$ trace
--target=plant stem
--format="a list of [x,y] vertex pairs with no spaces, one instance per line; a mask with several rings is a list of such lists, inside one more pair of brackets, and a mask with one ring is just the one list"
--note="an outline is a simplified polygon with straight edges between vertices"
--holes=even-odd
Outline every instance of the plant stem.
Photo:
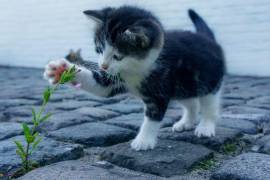
[[[32,136],[34,134],[36,129],[39,124],[39,121],[43,112],[44,112],[46,104],[47,104],[44,100],[42,104],[42,105],[38,113],[37,118],[38,123],[33,126],[32,131]],[[55,92],[59,85],[59,83],[57,83],[51,91],[51,97],[54,92]]]
[[25,171],[28,172],[29,170],[29,160],[28,162],[29,156],[29,149],[30,145],[31,144],[27,143],[26,151],[25,162]]

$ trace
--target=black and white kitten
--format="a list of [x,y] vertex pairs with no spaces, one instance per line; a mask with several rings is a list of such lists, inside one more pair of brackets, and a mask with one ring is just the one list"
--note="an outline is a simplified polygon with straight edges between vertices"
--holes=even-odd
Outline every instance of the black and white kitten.
[[[210,137],[215,135],[215,123],[219,115],[220,91],[225,70],[224,59],[221,47],[217,44],[213,33],[201,17],[192,10],[189,10],[189,15],[195,26],[197,31],[196,33],[176,30],[172,31],[165,31],[157,18],[150,12],[136,7],[128,6],[124,6],[117,8],[107,8],[100,10],[88,10],[83,12],[97,23],[94,40],[96,51],[100,56],[98,64],[100,68],[83,63],[77,66],[81,70],[76,77],[76,81],[81,84],[82,89],[101,96],[110,96],[127,91],[131,92],[143,100],[145,107],[145,115],[143,123],[137,136],[130,145],[134,150],[142,150],[153,149],[156,144],[160,123],[163,118],[169,103],[171,99],[178,100],[183,105],[184,111],[182,119],[174,124],[172,130],[175,131],[182,131],[194,128],[199,112],[201,112],[201,119],[195,130],[195,134],[200,137],[203,136]],[[50,62],[46,67],[44,75],[51,82],[55,81],[54,76],[57,68],[61,66],[70,67],[71,63],[64,59]]]

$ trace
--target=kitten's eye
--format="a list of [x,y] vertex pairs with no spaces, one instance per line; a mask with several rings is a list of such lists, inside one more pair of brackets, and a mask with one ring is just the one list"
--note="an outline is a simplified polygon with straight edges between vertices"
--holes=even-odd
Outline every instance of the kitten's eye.
[[124,57],[125,56],[113,55],[113,59],[118,60],[116,61],[121,61]]

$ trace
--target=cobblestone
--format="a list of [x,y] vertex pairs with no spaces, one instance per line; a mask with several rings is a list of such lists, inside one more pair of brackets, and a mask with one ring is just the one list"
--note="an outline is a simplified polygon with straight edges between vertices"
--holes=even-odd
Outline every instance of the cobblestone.
[[[54,162],[66,160],[75,159],[81,157],[83,154],[83,149],[79,145],[60,142],[54,140],[49,138],[44,138],[40,144],[37,149],[32,155],[32,159],[42,165],[50,164]],[[18,141],[24,142],[24,137],[22,136],[15,136],[17,137],[10,138],[3,141],[0,141],[0,155],[1,153],[0,162],[0,173],[5,174],[6,174],[13,171],[20,166],[20,160],[17,155],[16,152],[16,147],[13,141],[16,140],[20,140]]]
[[226,180],[230,179],[245,180],[265,180],[270,179],[270,155],[261,154],[255,153],[248,153],[240,155],[239,156],[231,160],[223,166],[216,172],[212,175],[211,180]]
[[[60,88],[49,103],[46,112],[52,112],[53,116],[49,120],[42,124],[38,131],[45,137],[37,152],[33,156],[43,167],[36,169],[21,179],[51,179],[55,178],[60,179],[94,179],[98,177],[102,179],[164,179],[163,176],[173,179],[239,179],[269,179],[270,129],[270,78],[231,76],[225,76],[221,118],[218,122],[215,138],[199,138],[194,136],[194,131],[188,131],[180,133],[171,131],[172,124],[181,118],[182,113],[180,104],[175,100],[171,103],[165,116],[159,135],[159,142],[157,148],[153,150],[137,152],[130,149],[130,140],[134,138],[143,120],[143,102],[128,94],[124,94],[110,98],[103,98],[66,86]],[[42,91],[49,85],[42,78],[42,71],[37,69],[0,67],[0,80],[2,87],[0,95],[0,177],[14,171],[20,164],[20,160],[16,154],[13,139],[18,138],[22,140],[22,131],[20,123],[25,122],[31,124],[31,107],[39,108],[42,102]],[[235,157],[225,154],[219,149],[230,143],[239,146],[238,142],[247,140],[249,144]],[[217,159],[218,169],[201,170],[193,171],[193,164],[204,164],[213,155],[225,156],[224,160]],[[68,161],[63,160],[77,159],[82,156],[86,159],[87,155],[83,155],[83,150],[97,148],[97,157],[90,162],[78,160]],[[101,158],[112,163],[104,162],[105,165],[100,166],[96,163]],[[255,150],[260,153],[249,153]],[[242,151],[247,153],[241,155]]]
[[78,161],[72,160],[74,161],[65,161],[47,166],[33,171],[29,173],[18,180],[30,180],[28,179],[35,180],[45,179],[52,180],[72,180],[76,179],[83,180],[90,180],[94,179],[103,180],[128,180],[126,179],[135,180],[157,180],[162,179],[156,176],[140,173],[142,172],[137,172],[121,168],[111,165],[104,166],[98,165],[102,163],[92,165],[86,162]]
[[82,124],[69,127],[60,129],[49,133],[49,137],[52,137],[59,140],[66,141],[83,144],[87,146],[104,146],[111,145],[122,142],[127,141],[135,136],[135,132],[128,129],[123,128],[111,125],[109,125],[101,123],[84,123],[86,124]]
[[217,127],[216,132],[216,136],[212,138],[204,137],[199,138],[196,136],[195,136],[193,131],[187,131],[179,133],[180,132],[172,132],[172,128],[170,126],[169,128],[165,128],[161,129],[161,131],[159,135],[159,138],[163,139],[167,139],[179,141],[184,141],[189,142],[195,144],[199,144],[203,145],[207,147],[218,151],[222,145],[228,142],[233,142],[235,138],[239,137],[241,133],[241,131],[239,130],[221,127]]
[[212,152],[208,149],[204,147],[199,145],[195,145],[179,141],[163,140],[159,140],[158,144],[156,148],[152,150],[142,151],[135,151],[130,148],[130,143],[126,143],[120,144],[107,148],[101,155],[101,159],[102,159],[123,167],[134,170],[166,177],[185,173],[197,162],[211,155]]

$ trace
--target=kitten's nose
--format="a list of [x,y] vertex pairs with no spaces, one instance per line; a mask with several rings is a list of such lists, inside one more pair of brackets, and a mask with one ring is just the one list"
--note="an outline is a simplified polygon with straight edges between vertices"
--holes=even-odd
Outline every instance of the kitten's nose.
[[103,64],[101,65],[102,69],[107,70],[109,66],[107,64]]

